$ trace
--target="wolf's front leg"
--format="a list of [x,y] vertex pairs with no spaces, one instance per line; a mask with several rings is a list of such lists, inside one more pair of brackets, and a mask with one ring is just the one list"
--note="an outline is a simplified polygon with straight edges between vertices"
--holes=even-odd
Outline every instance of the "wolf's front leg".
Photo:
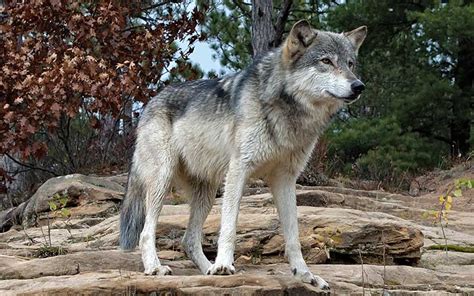
[[229,275],[235,273],[235,267],[233,266],[234,258],[234,252],[236,236],[236,231],[239,207],[244,185],[245,185],[248,169],[246,168],[237,161],[230,161],[229,168],[226,178],[221,213],[221,225],[218,243],[218,250],[216,259],[207,272],[208,275]]
[[281,225],[283,230],[285,241],[285,253],[289,261],[293,275],[305,282],[319,287],[322,289],[329,289],[329,284],[320,277],[311,273],[303,258],[299,238],[297,214],[296,195],[295,189],[296,177],[291,175],[280,172],[276,172],[270,179],[269,181],[273,197],[277,207]]

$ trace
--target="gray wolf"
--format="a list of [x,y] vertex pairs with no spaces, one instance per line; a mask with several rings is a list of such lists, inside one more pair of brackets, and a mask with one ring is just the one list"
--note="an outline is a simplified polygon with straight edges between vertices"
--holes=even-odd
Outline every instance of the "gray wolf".
[[[130,170],[126,195],[122,206],[120,220],[120,247],[128,251],[140,244],[146,275],[166,275],[172,273],[169,267],[161,265],[155,246],[155,231],[163,200],[173,185],[183,188],[190,198],[190,218],[182,243],[186,254],[205,275],[234,275],[234,248],[240,200],[247,178],[254,176],[263,178],[271,189],[285,239],[285,250],[293,275],[305,282],[327,289],[329,284],[318,276],[312,274],[303,259],[298,234],[295,182],[305,165],[318,138],[331,118],[341,107],[357,99],[365,86],[354,74],[357,53],[367,33],[365,26],[340,34],[315,30],[304,20],[296,23],[282,45],[257,59],[244,71],[218,79],[192,81],[166,87],[148,103],[139,121],[135,149]],[[203,253],[201,242],[203,224],[211,209],[219,186],[224,181],[222,216],[217,255],[214,263],[210,262]]]

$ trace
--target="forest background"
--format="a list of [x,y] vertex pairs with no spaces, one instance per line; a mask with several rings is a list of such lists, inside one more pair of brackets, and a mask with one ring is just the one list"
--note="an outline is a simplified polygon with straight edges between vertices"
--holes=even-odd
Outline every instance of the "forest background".
[[[186,80],[217,77],[243,69],[250,64],[252,57],[280,44],[295,21],[306,18],[317,29],[342,32],[367,24],[369,34],[359,54],[358,72],[367,86],[362,98],[339,113],[317,145],[310,164],[299,181],[311,185],[323,183],[329,178],[351,181],[353,186],[367,182],[380,189],[406,191],[414,177],[429,170],[448,167],[473,157],[474,137],[473,121],[474,33],[474,5],[472,1],[426,1],[422,0],[392,1],[385,0],[307,1],[272,0],[252,1],[231,0],[213,1],[83,1],[35,0],[22,3],[0,0],[0,207],[9,207],[18,204],[48,178],[72,173],[109,174],[126,172],[133,147],[134,131],[143,106],[166,84]],[[195,45],[205,44],[213,58],[220,64],[219,71],[202,69],[197,60],[191,58]]]

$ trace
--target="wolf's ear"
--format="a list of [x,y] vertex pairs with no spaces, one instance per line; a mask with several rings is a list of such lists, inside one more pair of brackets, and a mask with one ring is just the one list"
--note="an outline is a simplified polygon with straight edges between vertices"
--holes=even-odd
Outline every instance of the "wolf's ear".
[[307,48],[311,45],[317,35],[317,33],[311,26],[307,20],[301,20],[294,24],[285,42],[283,49],[283,55],[285,60],[290,61],[295,60],[304,53]]
[[345,32],[343,33],[350,41],[353,45],[355,49],[356,53],[357,53],[365,38],[366,38],[367,32],[367,26],[362,26],[349,32]]

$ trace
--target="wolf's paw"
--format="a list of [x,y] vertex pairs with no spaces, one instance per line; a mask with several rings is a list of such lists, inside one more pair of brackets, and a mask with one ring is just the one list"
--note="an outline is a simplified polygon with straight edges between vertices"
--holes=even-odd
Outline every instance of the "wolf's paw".
[[328,290],[330,289],[329,285],[325,280],[318,276],[314,275],[309,271],[300,270],[302,271],[300,271],[296,269],[298,268],[293,268],[292,271],[293,275],[301,280],[306,283],[308,283],[314,286],[316,286],[323,290]]
[[207,270],[206,274],[209,275],[230,275],[235,274],[235,267],[231,265],[214,263],[214,264],[210,265],[212,266]]
[[161,265],[162,266],[158,266],[151,268],[145,269],[145,275],[159,275],[157,276],[171,275],[172,273],[172,272],[171,268],[167,266]]

